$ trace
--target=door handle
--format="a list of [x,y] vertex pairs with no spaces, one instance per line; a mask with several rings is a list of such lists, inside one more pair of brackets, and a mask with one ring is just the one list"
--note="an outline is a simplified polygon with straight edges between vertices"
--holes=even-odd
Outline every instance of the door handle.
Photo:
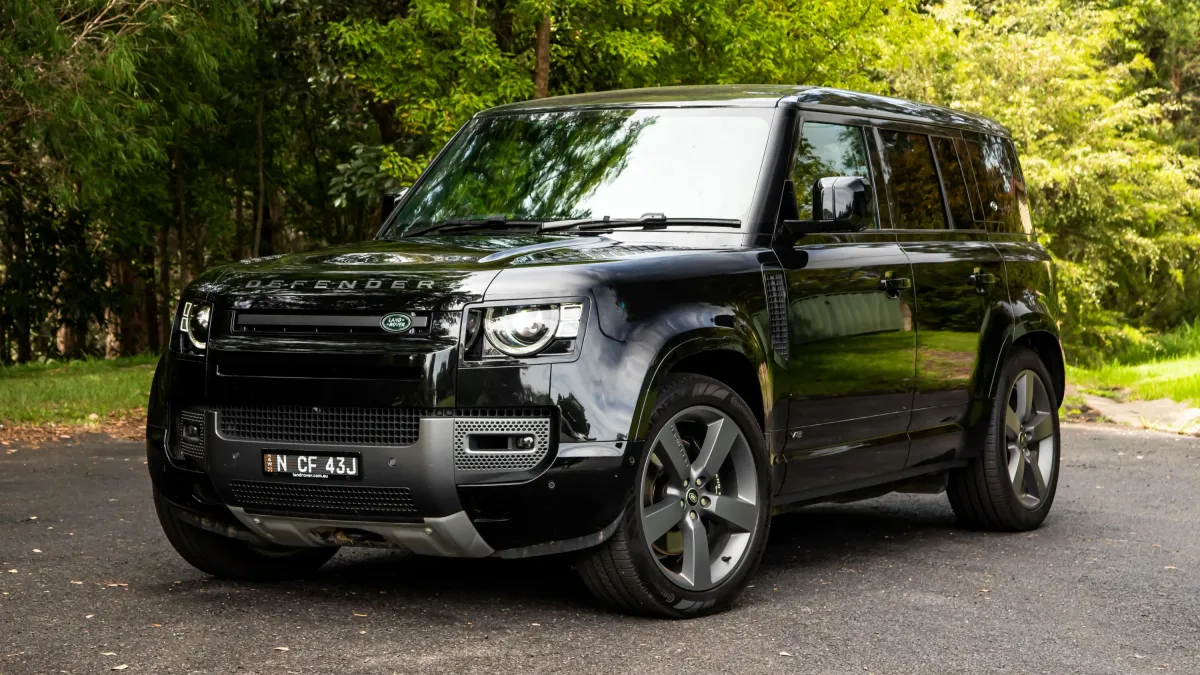
[[890,298],[898,298],[902,290],[911,288],[912,284],[911,280],[907,278],[882,278],[878,284],[878,290],[886,292]]

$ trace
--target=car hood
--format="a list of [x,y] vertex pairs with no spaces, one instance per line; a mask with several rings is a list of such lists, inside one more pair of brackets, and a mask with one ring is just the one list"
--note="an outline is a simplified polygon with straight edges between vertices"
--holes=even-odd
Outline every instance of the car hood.
[[507,268],[520,268],[525,274],[538,268],[585,264],[600,263],[689,251],[695,249],[658,243],[641,245],[600,236],[453,236],[423,237],[393,241],[379,240],[302,253],[246,260],[209,271],[193,287],[198,293],[223,297],[229,306],[240,309],[355,311],[399,306],[415,310],[456,310],[469,303],[480,301],[498,275]]

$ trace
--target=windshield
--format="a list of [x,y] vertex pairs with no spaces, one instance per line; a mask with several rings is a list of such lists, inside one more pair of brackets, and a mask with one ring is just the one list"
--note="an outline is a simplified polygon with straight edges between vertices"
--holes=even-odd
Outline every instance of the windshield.
[[473,119],[402,203],[384,236],[391,238],[442,222],[503,217],[506,221],[556,221],[576,219],[636,219],[650,213],[672,219],[746,219],[767,142],[771,109],[706,109],[566,111]]

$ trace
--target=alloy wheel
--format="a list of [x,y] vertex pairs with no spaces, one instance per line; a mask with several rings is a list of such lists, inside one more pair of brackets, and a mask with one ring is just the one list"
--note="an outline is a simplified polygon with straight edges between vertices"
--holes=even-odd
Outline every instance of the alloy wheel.
[[1030,509],[1036,509],[1048,496],[1049,484],[1055,464],[1057,448],[1051,399],[1045,384],[1037,373],[1031,370],[1022,370],[1015,378],[1007,399],[1005,413],[1005,442],[1008,477],[1015,495],[1023,506]]
[[734,420],[721,411],[709,406],[692,406],[674,415],[654,438],[641,482],[640,517],[645,539],[660,568],[673,583],[687,590],[702,591],[718,585],[736,569],[745,557],[759,524],[759,509],[765,496],[760,495],[752,450],[742,431]]

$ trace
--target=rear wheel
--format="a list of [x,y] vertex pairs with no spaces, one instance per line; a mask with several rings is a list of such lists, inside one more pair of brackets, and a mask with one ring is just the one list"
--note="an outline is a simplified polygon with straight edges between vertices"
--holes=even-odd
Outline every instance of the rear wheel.
[[156,509],[163,530],[175,550],[190,564],[201,571],[220,578],[249,581],[268,581],[295,578],[313,573],[336,554],[338,547],[305,548],[289,547],[266,544],[256,545],[200,529],[178,518],[172,506],[155,490],[154,497]]
[[662,389],[651,421],[650,438],[639,459],[639,479],[616,532],[605,544],[582,554],[578,567],[586,585],[600,598],[624,610],[638,614],[686,618],[716,612],[730,605],[742,590],[763,554],[769,525],[768,458],[762,434],[751,410],[737,394],[717,380],[697,375],[676,376]]
[[1060,449],[1058,407],[1050,375],[1036,353],[1026,348],[1017,348],[1002,370],[997,396],[993,403],[983,447],[980,454],[966,467],[953,472],[947,492],[951,504],[959,519],[971,527],[1007,531],[1033,530],[1045,520],[1052,503],[1057,487]]

